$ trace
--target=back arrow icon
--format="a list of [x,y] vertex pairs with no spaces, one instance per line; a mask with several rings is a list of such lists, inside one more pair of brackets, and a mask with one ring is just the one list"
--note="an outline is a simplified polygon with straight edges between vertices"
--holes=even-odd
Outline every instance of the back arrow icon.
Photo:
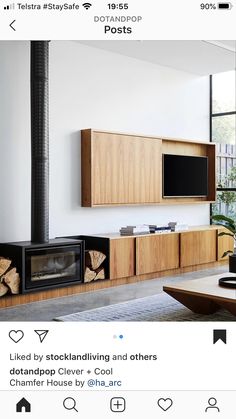
[[14,20],[10,23],[9,27],[10,26],[15,32],[17,30],[13,27],[13,23],[14,24],[16,20]]

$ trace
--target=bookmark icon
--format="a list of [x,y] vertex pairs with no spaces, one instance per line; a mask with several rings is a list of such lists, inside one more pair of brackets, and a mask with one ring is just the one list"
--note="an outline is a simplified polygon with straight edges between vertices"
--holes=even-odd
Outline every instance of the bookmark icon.
[[217,329],[213,330],[213,344],[215,344],[219,341],[222,341],[225,345],[227,342],[227,330],[223,329]]

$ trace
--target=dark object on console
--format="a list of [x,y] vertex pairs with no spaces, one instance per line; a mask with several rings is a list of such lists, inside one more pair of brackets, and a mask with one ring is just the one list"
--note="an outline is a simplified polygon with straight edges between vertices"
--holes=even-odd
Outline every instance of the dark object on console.
[[231,272],[236,273],[236,256],[234,253],[233,255],[229,255],[229,272]]
[[236,289],[236,277],[223,277],[225,278],[220,278],[219,281],[219,285],[226,288]]
[[[236,276],[234,277],[230,277],[230,276],[228,277],[220,278],[219,283],[220,286],[229,288],[236,289]],[[234,255],[229,255],[229,272],[231,272],[236,273],[236,255],[232,254]]]
[[68,239],[54,239],[45,244],[34,244],[31,242],[26,242],[6,243],[0,245],[0,255],[10,258],[19,273],[21,280],[21,292],[24,293],[64,286],[73,285],[84,282],[84,241]]
[[31,41],[31,66],[30,70],[31,80],[31,240],[35,243],[47,243],[49,240],[49,94],[48,90],[49,56],[49,41]]

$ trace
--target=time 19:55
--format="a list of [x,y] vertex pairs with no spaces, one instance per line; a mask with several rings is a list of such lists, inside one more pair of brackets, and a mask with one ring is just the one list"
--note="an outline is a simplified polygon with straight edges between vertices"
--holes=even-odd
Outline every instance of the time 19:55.
[[121,10],[127,10],[128,8],[128,3],[117,3],[119,4],[113,3],[109,3],[108,6],[109,9],[112,10],[118,9]]

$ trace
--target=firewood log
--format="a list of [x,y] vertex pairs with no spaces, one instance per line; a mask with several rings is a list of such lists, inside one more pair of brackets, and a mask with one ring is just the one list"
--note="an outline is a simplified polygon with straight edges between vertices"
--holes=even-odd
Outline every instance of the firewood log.
[[0,276],[1,276],[7,271],[10,266],[12,261],[8,259],[1,257],[0,258]]
[[86,252],[86,266],[92,269],[93,270],[95,270],[99,268],[105,259],[106,257],[106,255],[99,251],[94,250],[90,250]]
[[2,282],[6,284],[10,289],[12,294],[19,294],[20,290],[20,279],[19,275],[16,271],[16,268],[13,268],[7,272],[3,277],[2,275]]
[[105,279],[105,272],[104,268],[101,267],[96,270],[96,275],[94,279],[94,281],[101,279]]
[[8,291],[9,289],[4,283],[0,282],[0,297],[4,296]]
[[86,267],[85,271],[84,280],[85,284],[86,282],[90,282],[93,281],[96,276],[96,272],[95,272],[91,270],[89,269],[91,268]]

